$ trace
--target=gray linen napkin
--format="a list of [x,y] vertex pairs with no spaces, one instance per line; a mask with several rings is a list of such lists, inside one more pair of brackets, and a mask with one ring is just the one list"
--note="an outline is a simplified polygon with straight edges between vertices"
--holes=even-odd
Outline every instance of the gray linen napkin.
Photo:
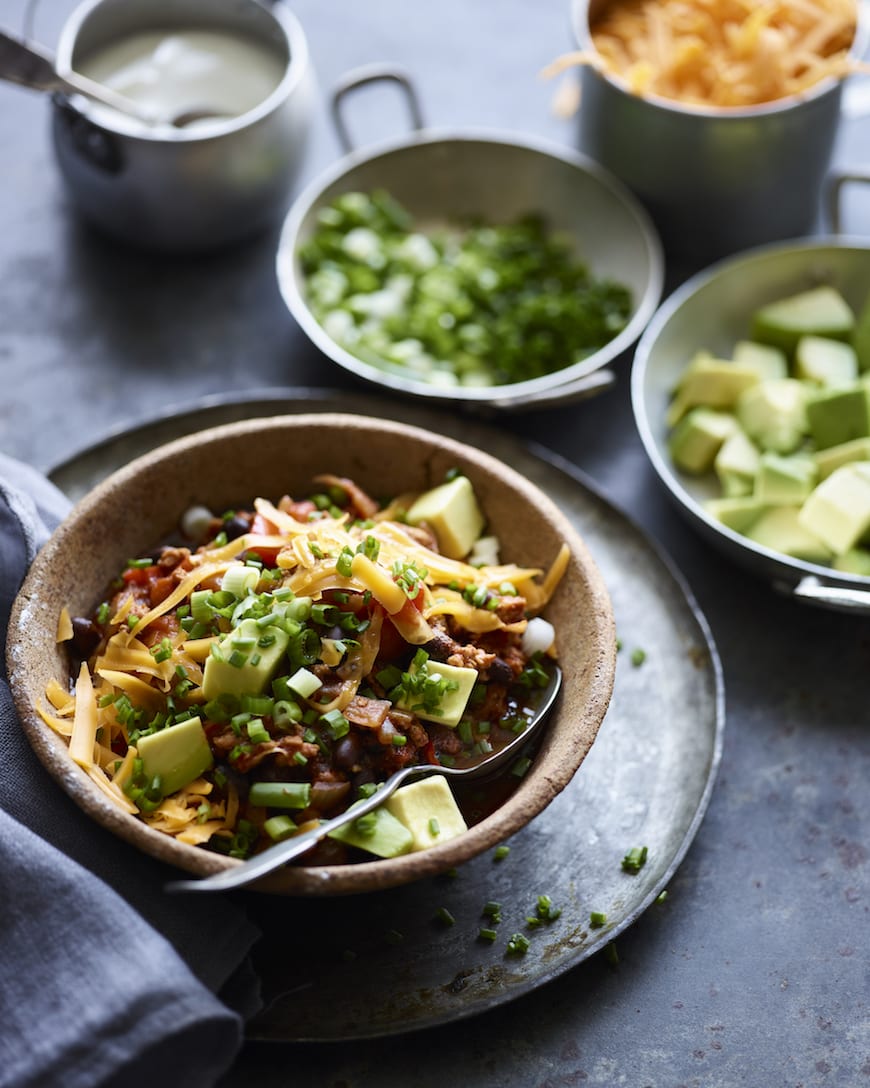
[[[237,900],[165,894],[162,886],[178,872],[138,853],[88,819],[47,774],[28,746],[17,720],[0,655],[0,1050],[0,1088],[136,1088],[158,1084],[208,1088],[229,1068],[241,1045],[244,1018],[254,1013],[260,998],[247,955],[258,934]],[[60,492],[33,470],[0,454],[0,647],[5,648],[9,608],[29,564],[69,505]]]

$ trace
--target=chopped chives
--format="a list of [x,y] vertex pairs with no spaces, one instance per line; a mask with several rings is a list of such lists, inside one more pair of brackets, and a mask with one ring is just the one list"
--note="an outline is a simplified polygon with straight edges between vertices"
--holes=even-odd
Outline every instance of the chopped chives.
[[644,846],[642,847],[634,847],[629,850],[624,857],[621,864],[624,871],[634,874],[638,873],[646,862],[648,853],[648,848]]
[[493,857],[495,861],[501,861],[509,855],[510,851],[510,847],[506,845],[501,845],[495,848]]
[[511,954],[519,954],[524,955],[528,950],[530,946],[530,941],[524,934],[516,933],[509,938],[507,945],[507,952]]
[[437,919],[446,925],[450,926],[454,925],[456,920],[452,913],[446,907],[439,907],[436,913]]
[[603,927],[607,921],[607,915],[603,912],[592,911],[590,914],[590,925],[595,928]]
[[440,833],[440,825],[437,817],[430,817],[428,825],[430,834],[434,837],[437,837]]
[[646,658],[646,652],[641,648],[636,648],[632,651],[631,658],[631,662],[633,666],[637,667],[643,664]]
[[498,935],[496,930],[488,927],[483,927],[478,930],[478,935],[481,940],[485,940],[493,943],[497,938]]

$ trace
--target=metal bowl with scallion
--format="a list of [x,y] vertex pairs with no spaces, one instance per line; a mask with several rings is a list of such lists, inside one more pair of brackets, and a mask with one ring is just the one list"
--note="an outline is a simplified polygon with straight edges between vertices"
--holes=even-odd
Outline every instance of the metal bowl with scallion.
[[277,257],[278,283],[289,310],[312,341],[330,359],[362,379],[416,397],[509,409],[555,403],[593,392],[609,384],[613,375],[605,370],[635,343],[661,298],[664,261],[656,232],[634,197],[597,164],[567,149],[486,134],[419,131],[364,152],[351,152],[299,196],[284,224]]

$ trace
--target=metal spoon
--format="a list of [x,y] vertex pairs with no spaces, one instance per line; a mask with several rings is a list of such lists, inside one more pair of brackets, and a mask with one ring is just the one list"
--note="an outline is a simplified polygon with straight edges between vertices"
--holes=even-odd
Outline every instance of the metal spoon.
[[57,72],[52,56],[40,47],[24,42],[0,30],[0,78],[36,90],[51,92],[77,93],[146,123],[154,123],[154,117],[146,110],[131,99],[76,73],[70,72],[63,76]]
[[166,891],[223,891],[245,886],[283,866],[310,849],[331,832],[353,821],[382,804],[401,785],[413,779],[438,774],[453,777],[470,778],[491,773],[516,755],[518,748],[524,746],[546,718],[555,701],[561,686],[562,674],[557,665],[549,665],[550,677],[548,684],[537,696],[535,712],[526,729],[502,748],[470,767],[459,768],[428,764],[406,766],[385,781],[372,796],[356,804],[342,814],[303,834],[290,838],[231,868],[200,879],[184,879],[167,883]]
[[[36,90],[81,95],[149,125],[153,125],[165,119],[128,97],[75,72],[69,72],[63,75],[57,72],[52,56],[39,46],[27,43],[0,31],[0,78]],[[222,120],[228,116],[223,112],[204,107],[185,110],[165,120],[170,126],[180,129],[204,120]]]

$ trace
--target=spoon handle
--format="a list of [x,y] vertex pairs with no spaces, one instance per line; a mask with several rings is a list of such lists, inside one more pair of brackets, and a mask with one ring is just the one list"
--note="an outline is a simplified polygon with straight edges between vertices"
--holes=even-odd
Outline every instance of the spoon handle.
[[355,804],[343,813],[309,831],[281,842],[237,866],[200,879],[183,879],[166,884],[166,891],[223,891],[247,885],[281,867],[310,849],[330,833],[350,823],[381,805],[401,785],[413,777],[422,777],[434,772],[443,773],[450,771],[446,768],[432,764],[406,766],[393,774],[368,798]]
[[40,47],[23,41],[0,30],[0,78],[29,88],[46,92],[60,91],[69,94],[79,93],[90,99],[145,122],[154,121],[149,112],[126,96],[74,72],[62,75],[56,70],[52,56]]
[[30,45],[0,30],[0,78],[34,89],[45,91],[65,90],[64,81],[56,72],[51,56],[37,47]]

